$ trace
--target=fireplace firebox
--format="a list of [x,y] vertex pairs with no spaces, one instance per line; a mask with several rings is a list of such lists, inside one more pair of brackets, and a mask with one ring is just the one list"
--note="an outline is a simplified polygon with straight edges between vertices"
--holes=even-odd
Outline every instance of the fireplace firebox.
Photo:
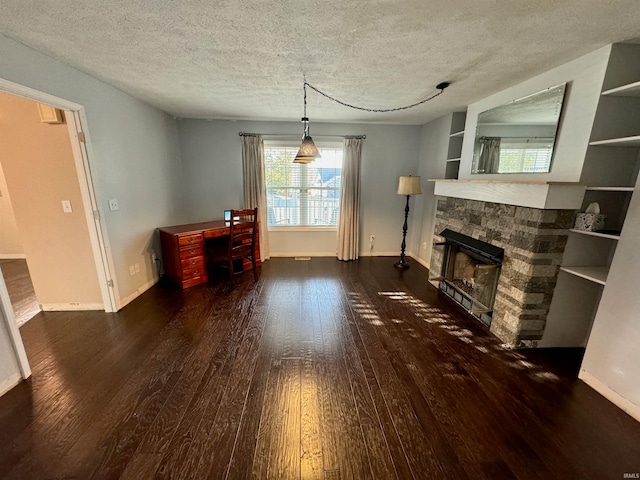
[[444,246],[444,258],[441,275],[439,279],[439,289],[487,326],[491,325],[494,302],[498,284],[498,280],[504,256],[504,249],[454,231],[446,229],[439,234],[445,241],[438,244]]

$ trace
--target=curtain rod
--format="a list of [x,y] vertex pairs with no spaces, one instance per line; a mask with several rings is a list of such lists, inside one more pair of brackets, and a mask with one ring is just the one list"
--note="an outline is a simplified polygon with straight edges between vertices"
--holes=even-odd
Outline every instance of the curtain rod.
[[[366,135],[322,135],[314,134],[313,137],[334,138],[357,139],[366,139]],[[255,133],[239,132],[239,136],[269,136],[290,137],[294,137],[298,138],[301,135],[293,134],[259,134]]]

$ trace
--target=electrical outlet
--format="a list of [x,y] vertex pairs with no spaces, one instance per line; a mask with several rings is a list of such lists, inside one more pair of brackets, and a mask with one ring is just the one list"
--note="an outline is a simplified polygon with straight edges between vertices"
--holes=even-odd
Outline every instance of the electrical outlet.
[[68,213],[72,213],[72,208],[70,200],[62,200],[62,204],[63,212]]
[[139,273],[140,271],[140,267],[139,263],[135,263],[135,273]]
[[131,276],[135,275],[135,269],[134,265],[130,265],[129,268],[130,274]]
[[113,199],[109,199],[109,208],[112,212],[113,211],[119,210],[118,200],[114,198]]
[[427,248],[427,242],[423,242],[422,247],[423,250],[426,250]]

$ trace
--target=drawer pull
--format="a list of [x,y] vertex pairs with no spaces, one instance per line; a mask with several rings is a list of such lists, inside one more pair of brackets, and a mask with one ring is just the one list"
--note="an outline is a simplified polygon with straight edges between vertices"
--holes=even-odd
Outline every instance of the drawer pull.
[[193,243],[194,239],[193,237],[191,238],[189,238],[188,241],[189,243]]
[[193,249],[191,249],[190,252],[190,254],[193,254],[191,255],[195,254],[195,250]]
[[191,265],[195,265],[197,263],[196,260],[192,260],[191,263]]

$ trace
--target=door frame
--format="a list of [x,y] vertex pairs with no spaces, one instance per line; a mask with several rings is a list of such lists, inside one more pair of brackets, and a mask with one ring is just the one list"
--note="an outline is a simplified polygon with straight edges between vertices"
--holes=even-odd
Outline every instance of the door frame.
[[[0,270],[0,316],[6,328],[14,353],[15,357],[20,373],[21,379],[27,379],[32,373],[19,329],[16,322],[14,313],[3,276]],[[17,376],[7,379],[7,383],[0,386],[0,395],[4,394],[5,392],[19,382],[19,377]]]
[[86,113],[84,106],[7,80],[0,78],[0,91],[14,95],[39,103],[44,103],[65,111],[66,122],[69,130],[71,144],[89,235],[105,312],[118,312],[119,297],[116,279],[114,274],[115,270],[106,225],[98,207],[99,203],[92,177],[89,159],[93,156],[87,125]]

